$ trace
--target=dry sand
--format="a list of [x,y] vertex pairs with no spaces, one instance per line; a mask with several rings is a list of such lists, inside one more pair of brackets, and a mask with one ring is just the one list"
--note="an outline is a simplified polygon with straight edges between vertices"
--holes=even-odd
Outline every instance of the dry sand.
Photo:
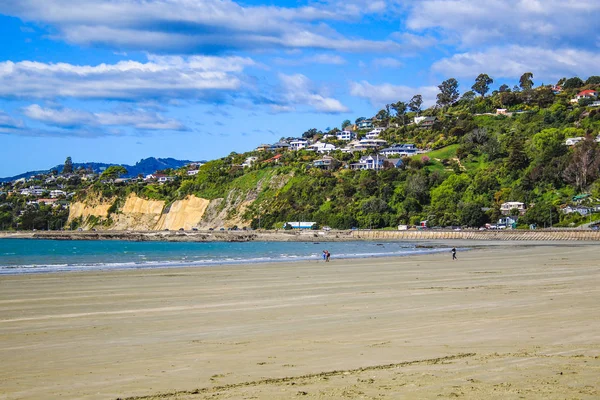
[[342,399],[435,399],[439,398],[492,399],[600,399],[600,271],[597,245],[546,246],[492,247],[458,254],[459,260],[452,263],[450,253],[391,259],[339,260],[286,264],[36,275],[0,277],[0,399],[106,399],[122,397],[197,399],[277,399],[317,398]]

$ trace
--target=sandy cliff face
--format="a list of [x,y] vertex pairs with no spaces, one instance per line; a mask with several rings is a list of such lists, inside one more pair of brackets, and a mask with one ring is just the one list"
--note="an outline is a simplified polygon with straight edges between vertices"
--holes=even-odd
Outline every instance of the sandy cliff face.
[[[199,224],[210,202],[211,201],[193,196],[189,196],[182,200],[175,201],[165,213],[165,201],[143,199],[132,193],[127,198],[122,208],[116,213],[109,215],[114,222],[108,229],[113,230],[162,230],[166,229],[175,230],[180,228],[189,229]],[[71,205],[70,210],[69,221],[82,217],[84,221],[91,215],[104,219],[108,217],[108,210],[112,204],[112,200],[111,203],[91,204],[76,202]]]
[[69,212],[69,216],[68,220],[69,222],[80,217],[85,220],[90,216],[96,216],[102,218],[106,218],[108,215],[108,210],[111,206],[114,200],[108,200],[105,202],[91,203],[75,202],[70,205]]
[[69,222],[82,217],[84,230],[94,227],[88,217],[93,216],[102,221],[96,223],[106,222],[110,217],[110,225],[97,225],[97,229],[120,230],[153,231],[166,229],[173,230],[183,229],[189,230],[195,227],[202,229],[213,228],[217,229],[236,226],[240,228],[250,225],[250,221],[245,219],[245,213],[253,204],[263,190],[268,189],[275,191],[282,188],[292,175],[277,175],[258,180],[254,185],[248,185],[232,189],[225,197],[209,200],[191,195],[182,200],[176,201],[169,205],[164,201],[144,199],[139,197],[134,193],[129,194],[127,198],[120,201],[123,205],[117,211],[109,215],[108,211],[117,199],[109,199],[101,202],[90,197],[84,201],[72,203],[70,209]]
[[198,226],[210,202],[211,201],[205,199],[196,197],[194,195],[186,197],[186,199],[174,202],[171,206],[168,213],[162,215],[159,221],[156,229],[166,229],[175,230],[181,228],[189,230],[193,227]]

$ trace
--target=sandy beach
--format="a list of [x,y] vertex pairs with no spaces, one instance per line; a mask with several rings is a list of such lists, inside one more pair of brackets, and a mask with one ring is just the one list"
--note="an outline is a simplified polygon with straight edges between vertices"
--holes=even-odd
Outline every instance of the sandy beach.
[[128,398],[227,399],[359,399],[435,399],[439,398],[492,399],[600,399],[600,267],[597,244],[566,243],[541,245],[491,246],[460,253],[453,263],[450,253],[409,257],[239,266],[0,276],[0,399],[105,399]]

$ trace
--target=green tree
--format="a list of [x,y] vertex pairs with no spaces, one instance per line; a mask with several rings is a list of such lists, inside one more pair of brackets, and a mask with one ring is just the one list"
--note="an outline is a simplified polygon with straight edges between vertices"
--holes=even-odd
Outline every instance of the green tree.
[[314,136],[322,134],[323,133],[315,128],[310,128],[302,134],[302,137],[306,139],[313,138]]
[[584,82],[578,77],[573,77],[568,79],[564,82],[563,87],[565,89],[576,89],[580,88],[584,86]]
[[526,72],[520,77],[519,84],[520,88],[524,90],[529,90],[533,87],[534,83],[533,83],[532,79],[534,75],[530,72]]
[[477,204],[470,203],[468,204],[461,204],[460,207],[459,214],[461,225],[471,227],[479,227],[484,225],[488,220],[487,216],[483,211],[481,206]]
[[596,85],[600,84],[600,76],[590,76],[585,82],[586,85]]
[[64,165],[62,173],[65,174],[69,174],[73,173],[73,165],[71,157],[67,157],[64,163]]
[[453,104],[458,100],[459,96],[458,86],[459,86],[458,82],[455,78],[451,78],[438,85],[440,91],[437,95],[437,104],[441,107],[446,107]]
[[407,109],[408,108],[407,104],[401,101],[398,101],[398,102],[391,104],[391,108],[396,112],[396,116],[402,120],[402,125],[405,125],[405,120]]
[[421,112],[421,108],[423,103],[422,95],[418,94],[412,97],[408,105],[409,109],[413,112],[417,113],[418,116]]
[[341,125],[342,130],[343,130],[350,125],[351,125],[351,121],[347,119],[343,121]]
[[485,97],[485,95],[489,90],[489,85],[493,83],[494,82],[492,78],[491,78],[486,74],[480,74],[476,79],[474,84],[471,88],[483,97]]
[[504,84],[500,86],[498,90],[501,93],[508,92],[510,91],[510,87],[508,85]]
[[115,166],[110,166],[101,174],[100,179],[115,179],[125,174],[128,172],[126,168],[120,165],[113,165]]

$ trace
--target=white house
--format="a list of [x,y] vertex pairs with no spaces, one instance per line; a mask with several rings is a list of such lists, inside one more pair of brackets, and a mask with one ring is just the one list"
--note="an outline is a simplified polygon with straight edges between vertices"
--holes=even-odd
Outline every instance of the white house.
[[386,158],[382,156],[378,155],[371,155],[367,156],[364,156],[360,158],[359,162],[350,164],[350,169],[361,170],[380,170],[384,168],[384,164],[386,160]]
[[418,117],[414,117],[414,122],[415,124],[420,126],[421,127],[428,127],[432,126],[435,122],[436,121],[436,117],[431,117],[422,116]]
[[301,139],[295,139],[289,143],[289,149],[295,151],[305,148],[309,146],[309,142],[307,140]]
[[395,144],[388,148],[382,150],[379,152],[387,157],[394,155],[407,156],[411,156],[417,154],[419,150],[418,150],[414,144]]
[[574,137],[572,138],[567,138],[565,142],[565,145],[569,146],[573,146],[585,139],[582,137]]
[[589,207],[581,206],[568,206],[562,209],[563,214],[578,213],[583,216],[587,215],[593,212],[593,209]]
[[501,203],[500,210],[503,215],[507,215],[510,214],[511,210],[516,209],[517,209],[522,216],[525,212],[526,211],[525,207],[525,204],[521,202],[506,202],[502,204]]
[[194,176],[198,174],[199,172],[199,170],[197,169],[195,170],[188,170],[187,173],[188,176]]
[[310,148],[309,149],[317,152],[318,153],[329,153],[338,149],[332,144],[320,142],[318,142],[308,147]]
[[251,167],[258,159],[258,157],[252,156],[249,157],[248,156],[242,165],[241,163],[242,167]]
[[369,139],[375,139],[379,137],[380,133],[384,131],[386,129],[384,128],[379,127],[371,130],[371,131],[367,133],[366,138]]
[[65,192],[61,190],[54,190],[50,191],[50,197],[52,198],[56,198],[62,196],[66,196],[66,192]]
[[383,146],[387,145],[386,141],[382,139],[363,139],[353,146],[355,152],[356,151],[374,150],[376,149]]
[[354,137],[354,133],[350,131],[344,130],[343,130],[336,135],[337,140],[345,141],[349,141],[353,139]]
[[579,92],[574,98],[569,101],[576,104],[580,99],[588,98],[595,99],[597,98],[597,92],[594,90],[586,90]]

